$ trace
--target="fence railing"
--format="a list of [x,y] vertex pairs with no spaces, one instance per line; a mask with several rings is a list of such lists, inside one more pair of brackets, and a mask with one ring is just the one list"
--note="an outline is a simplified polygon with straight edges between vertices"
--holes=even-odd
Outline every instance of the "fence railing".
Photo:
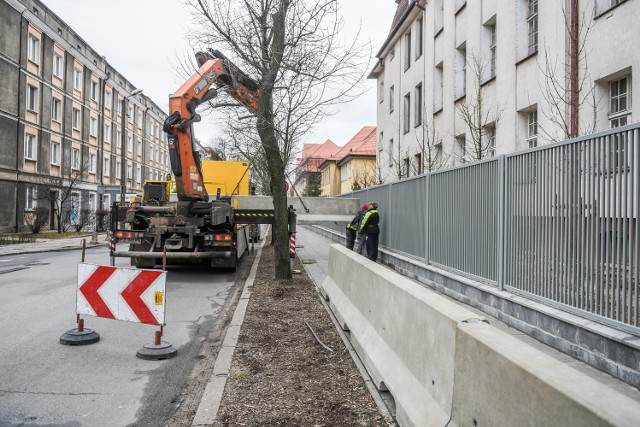
[[[378,202],[381,219],[381,246],[451,271],[483,281],[508,291],[524,295],[615,326],[639,334],[640,230],[637,217],[640,211],[640,123],[621,128],[493,158],[485,161],[370,188],[343,195]],[[343,232],[342,227],[334,224],[332,228]]]

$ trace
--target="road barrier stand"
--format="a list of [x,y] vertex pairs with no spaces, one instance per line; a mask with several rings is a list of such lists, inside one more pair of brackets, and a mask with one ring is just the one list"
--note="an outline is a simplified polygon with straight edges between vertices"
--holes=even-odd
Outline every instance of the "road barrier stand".
[[[92,329],[84,328],[84,319],[81,318],[78,312],[76,317],[77,327],[66,332],[61,336],[59,342],[65,345],[85,345],[92,344],[100,340],[100,335]],[[81,262],[84,263],[86,250],[86,240],[82,238],[82,249]]]
[[165,315],[166,268],[160,271],[86,264],[84,253],[85,246],[83,241],[83,252],[82,261],[78,266],[78,286],[76,296],[76,309],[78,321],[78,328],[67,332],[60,339],[60,343],[71,345],[88,344],[99,341],[99,335],[94,332],[93,338],[86,336],[90,330],[86,329],[80,316],[87,315],[116,320],[127,321],[160,326],[160,330],[152,344],[145,344],[136,357],[149,360],[158,360],[171,358],[177,356],[177,351],[170,343],[161,340]]
[[[146,360],[160,360],[172,358],[177,355],[177,350],[168,342],[162,340],[164,321],[164,310],[163,312],[163,322],[159,324],[160,330],[155,332],[154,338],[154,342],[145,344],[143,346],[136,354],[138,358]],[[165,294],[164,289],[161,292],[157,291],[154,294],[154,304],[164,306],[164,298]],[[166,281],[166,245],[163,249],[163,254],[162,271]]]

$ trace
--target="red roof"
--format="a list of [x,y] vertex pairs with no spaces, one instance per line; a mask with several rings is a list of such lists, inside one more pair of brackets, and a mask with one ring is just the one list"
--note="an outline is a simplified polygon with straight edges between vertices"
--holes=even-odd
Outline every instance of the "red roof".
[[319,165],[326,159],[330,158],[333,153],[337,152],[341,148],[329,139],[321,144],[303,144],[303,158],[298,160],[299,168],[303,168],[307,172],[319,172]]
[[336,153],[331,157],[339,161],[350,155],[376,155],[376,126],[364,126],[355,136]]

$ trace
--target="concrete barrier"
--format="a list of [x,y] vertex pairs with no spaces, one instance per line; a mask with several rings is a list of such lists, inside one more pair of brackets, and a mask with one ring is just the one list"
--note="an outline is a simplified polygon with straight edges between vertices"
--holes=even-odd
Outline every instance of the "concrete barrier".
[[395,400],[397,421],[402,426],[482,426],[545,425],[582,426],[595,425],[640,426],[640,399],[634,388],[635,399],[600,383],[526,343],[486,323],[473,311],[345,248],[334,244],[330,248],[328,276],[320,287],[342,327],[350,332],[350,339],[377,387],[382,390],[389,390]]

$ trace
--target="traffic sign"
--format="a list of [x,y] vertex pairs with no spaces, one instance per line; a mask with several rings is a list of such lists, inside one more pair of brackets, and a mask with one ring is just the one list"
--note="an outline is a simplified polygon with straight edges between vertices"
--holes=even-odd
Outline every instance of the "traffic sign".
[[164,325],[166,275],[166,271],[148,270],[94,265],[81,263],[78,268],[77,314],[81,314],[113,319],[156,325]]

